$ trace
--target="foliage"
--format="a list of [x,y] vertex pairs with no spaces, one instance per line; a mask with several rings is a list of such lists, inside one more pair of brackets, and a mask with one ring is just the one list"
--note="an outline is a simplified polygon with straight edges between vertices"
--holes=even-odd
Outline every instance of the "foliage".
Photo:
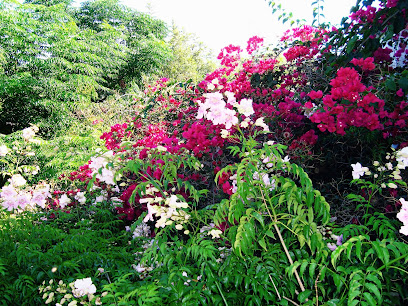
[[172,26],[171,36],[168,42],[170,48],[172,52],[172,60],[167,63],[161,72],[162,76],[170,79],[184,82],[190,79],[195,83],[202,79],[206,75],[215,69],[215,64],[211,60],[211,52],[205,47],[203,43],[199,42],[197,37],[190,33],[185,33],[185,31],[181,30],[173,23]]
[[[76,20],[63,5],[44,6],[37,4],[21,4],[17,2],[5,0],[0,3],[1,11],[0,20],[1,24],[0,43],[5,61],[2,66],[5,73],[0,76],[1,91],[0,98],[3,109],[0,115],[1,132],[6,133],[26,127],[28,122],[40,124],[41,134],[49,136],[54,131],[60,131],[75,122],[76,112],[93,102],[105,99],[107,95],[127,82],[137,81],[140,85],[142,74],[151,72],[159,66],[166,56],[166,48],[162,39],[165,29],[162,23],[144,15],[136,17],[137,13],[127,11],[126,19],[134,22],[132,30],[126,31],[121,27],[116,27],[103,20],[99,23],[96,30],[81,19]],[[88,17],[95,18],[89,15],[94,11],[88,11]],[[125,10],[118,13],[125,14]],[[83,14],[78,17],[85,18]]]
[[[242,48],[230,44],[217,55],[222,64],[198,84],[172,82],[163,77],[127,102],[134,118],[112,125],[101,137],[107,150],[98,150],[77,170],[66,175],[63,188],[51,190],[49,185],[25,186],[22,176],[12,176],[1,192],[2,215],[0,229],[5,236],[0,259],[0,273],[10,276],[0,284],[6,295],[4,304],[28,302],[59,302],[66,290],[77,303],[131,305],[141,304],[308,305],[322,304],[379,305],[406,304],[408,249],[406,236],[408,232],[408,210],[406,172],[408,166],[407,117],[404,58],[400,43],[406,39],[405,30],[394,33],[395,47],[391,52],[368,47],[360,54],[355,48],[367,30],[382,43],[394,45],[382,36],[399,17],[394,13],[406,3],[389,0],[375,10],[364,3],[350,16],[351,23],[338,30],[305,26],[287,31],[273,53],[261,49],[262,39],[255,36],[250,39],[246,48],[249,58],[242,58]],[[0,156],[6,160],[16,158],[8,143],[0,146]],[[383,20],[384,33],[370,26],[371,18]],[[330,47],[339,32],[343,34],[338,46]],[[22,131],[23,138],[33,138],[33,132]],[[61,253],[67,247],[69,254]]]

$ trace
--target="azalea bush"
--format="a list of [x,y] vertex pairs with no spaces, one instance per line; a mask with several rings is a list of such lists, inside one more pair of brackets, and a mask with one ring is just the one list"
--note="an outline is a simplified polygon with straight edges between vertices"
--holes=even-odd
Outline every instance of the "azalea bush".
[[[122,122],[114,124],[100,136],[106,148],[99,148],[75,172],[69,169],[60,177],[61,183],[51,186],[43,182],[36,186],[26,186],[21,174],[9,172],[7,185],[1,189],[3,251],[0,264],[0,272],[14,281],[0,284],[6,293],[5,304],[25,301],[66,304],[199,304],[298,305],[330,304],[371,305],[405,304],[406,300],[408,249],[407,241],[408,209],[407,169],[408,164],[407,117],[407,74],[405,58],[406,32],[400,25],[406,22],[406,4],[401,1],[383,1],[379,8],[372,8],[369,1],[355,7],[349,19],[345,19],[340,28],[302,26],[288,31],[273,51],[264,49],[262,37],[252,37],[248,42],[245,55],[241,47],[231,45],[222,49],[218,57],[222,65],[197,84],[176,82],[163,78],[148,86],[130,104],[133,116]],[[9,144],[0,146],[0,155],[11,159]],[[382,22],[381,29],[365,21]],[[26,289],[15,294],[24,284]]]

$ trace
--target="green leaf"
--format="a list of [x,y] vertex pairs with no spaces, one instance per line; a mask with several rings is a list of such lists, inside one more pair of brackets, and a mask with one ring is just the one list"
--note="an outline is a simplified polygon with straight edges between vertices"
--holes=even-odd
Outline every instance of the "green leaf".
[[313,292],[312,290],[307,289],[304,291],[299,293],[298,298],[301,303],[304,303],[309,297]]
[[356,35],[354,36],[353,36],[347,44],[346,52],[349,54],[350,53],[351,53],[354,48],[355,45],[358,39],[358,36]]
[[387,89],[389,89],[391,91],[396,91],[396,84],[394,79],[392,78],[388,78],[385,83]]
[[372,284],[374,283],[366,282],[365,285],[365,287],[369,289],[370,293],[371,291],[377,298],[379,303],[380,301],[381,303],[382,297],[381,299],[381,294],[379,290],[376,285]]
[[399,86],[405,91],[403,92],[407,92],[408,90],[408,78],[402,77],[404,78],[401,78],[398,82]]

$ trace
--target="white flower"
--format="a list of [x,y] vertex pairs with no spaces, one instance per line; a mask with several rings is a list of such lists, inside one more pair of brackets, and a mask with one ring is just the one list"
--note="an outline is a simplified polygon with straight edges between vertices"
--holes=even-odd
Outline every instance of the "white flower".
[[213,229],[209,231],[208,231],[207,235],[211,235],[212,237],[212,239],[219,238],[220,238],[220,234],[222,234],[222,231],[218,229]]
[[221,132],[221,137],[223,138],[227,138],[229,134],[229,131],[225,129],[222,129]]
[[235,98],[234,93],[228,91],[224,93],[228,100],[227,103],[233,105],[236,103],[236,99]]
[[153,216],[153,214],[157,214],[157,209],[156,211],[155,206],[150,205],[150,203],[148,203],[147,206],[148,212],[146,216],[143,220],[144,223],[145,221],[145,223],[149,221],[150,219],[150,221],[154,221]]
[[258,118],[255,122],[255,125],[263,128],[265,132],[266,131],[269,131],[269,127],[265,124],[263,120],[265,119],[262,117]]
[[92,282],[91,278],[87,278],[83,279],[79,279],[74,282],[75,289],[72,291],[74,296],[78,298],[83,296],[85,295],[92,294],[96,293],[96,289],[95,285],[92,284]]
[[388,183],[387,185],[388,187],[393,189],[397,189],[398,187],[396,184],[392,183]]
[[31,127],[25,129],[23,129],[22,134],[22,135],[25,140],[29,140],[33,138],[35,136],[35,132],[33,128]]
[[399,200],[402,206],[401,209],[408,210],[408,201],[403,198],[400,198]]
[[81,204],[85,204],[86,201],[85,192],[79,192],[75,195],[75,199]]
[[167,148],[163,146],[159,145],[155,148],[160,152],[164,152],[167,151]]
[[19,174],[14,174],[9,180],[9,181],[14,187],[18,187],[22,186],[26,184],[26,179],[25,181],[24,177]]
[[253,101],[250,99],[242,99],[239,104],[237,102],[235,105],[239,113],[244,115],[247,117],[248,117],[254,113],[253,104],[252,106]]
[[396,152],[396,159],[398,162],[398,167],[402,169],[405,169],[408,165],[408,147],[406,147]]
[[404,225],[401,227],[399,232],[404,235],[408,235],[408,224],[406,225]]
[[66,207],[66,205],[68,205],[71,201],[66,194],[63,194],[59,200],[60,207],[62,208],[62,209]]
[[241,128],[247,128],[249,124],[248,123],[247,121],[242,121],[240,125]]
[[363,166],[359,163],[356,163],[351,165],[353,169],[352,173],[353,179],[358,179],[365,174],[365,172],[369,171],[367,167],[361,167]]
[[1,147],[0,145],[0,157],[3,157],[7,155],[9,151],[9,150],[6,145],[2,145]]

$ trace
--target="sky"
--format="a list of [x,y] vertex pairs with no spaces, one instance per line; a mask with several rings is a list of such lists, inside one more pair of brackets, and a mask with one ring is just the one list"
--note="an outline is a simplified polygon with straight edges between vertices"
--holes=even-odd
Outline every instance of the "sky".
[[[277,19],[278,15],[273,15],[271,8],[266,0],[122,0],[121,3],[142,12],[147,12],[171,25],[172,21],[186,32],[193,33],[216,54],[224,47],[230,44],[239,45],[244,49],[249,38],[256,35],[264,38],[266,44],[275,42],[289,26],[289,24],[282,25]],[[348,16],[351,8],[357,0],[323,0],[325,20],[335,25],[340,23],[342,17]],[[288,12],[292,12],[296,19],[307,19],[310,25],[313,20],[311,4],[314,0],[277,0]]]

